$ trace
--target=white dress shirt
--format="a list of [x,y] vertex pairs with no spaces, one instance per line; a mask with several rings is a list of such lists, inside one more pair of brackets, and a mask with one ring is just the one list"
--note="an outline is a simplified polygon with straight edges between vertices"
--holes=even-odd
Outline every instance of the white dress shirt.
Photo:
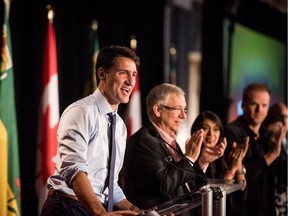
[[[110,124],[107,114],[114,111],[98,89],[94,93],[86,97],[75,102],[65,109],[61,117],[57,134],[58,142],[58,149],[56,159],[56,168],[54,174],[48,178],[48,188],[52,187],[65,193],[71,195],[76,195],[71,187],[71,183],[76,174],[80,172],[87,173],[95,194],[103,204],[107,201],[108,188],[104,188],[108,170],[109,148],[109,139],[108,132]],[[126,145],[127,129],[121,117],[116,112],[116,132],[115,136],[116,142],[116,157],[114,185],[113,205],[125,198],[125,196],[118,184],[118,176],[123,164],[124,156]]]

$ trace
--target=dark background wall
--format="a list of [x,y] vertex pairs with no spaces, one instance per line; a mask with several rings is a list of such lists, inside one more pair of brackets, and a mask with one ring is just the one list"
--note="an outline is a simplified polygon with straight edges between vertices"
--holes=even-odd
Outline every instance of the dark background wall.
[[163,9],[164,1],[152,1],[148,4],[144,0],[137,1],[137,5],[133,0],[117,1],[106,0],[102,1],[87,0],[81,1],[31,1],[12,0],[10,11],[10,23],[12,39],[13,57],[15,80],[15,88],[18,124],[21,172],[22,196],[22,209],[23,215],[32,216],[37,214],[37,199],[35,187],[36,149],[38,112],[42,72],[43,50],[47,26],[47,14],[46,5],[50,2],[55,12],[54,23],[57,43],[60,107],[60,114],[71,102],[83,97],[85,80],[91,74],[91,58],[89,54],[89,27],[93,19],[97,19],[99,23],[99,41],[101,47],[108,44],[114,44],[130,46],[130,35],[136,35],[138,42],[138,47],[137,51],[141,59],[140,79],[141,83],[141,93],[143,98],[154,85],[163,82],[162,49]]
[[[99,21],[99,38],[101,47],[108,44],[129,45],[131,34],[136,35],[138,42],[137,52],[141,59],[140,77],[143,117],[144,122],[146,118],[144,99],[150,89],[155,85],[163,82],[163,9],[166,2],[162,0],[139,0],[135,1],[131,0],[115,1],[111,0],[53,1],[34,1],[12,0],[10,11],[10,23],[12,39],[13,57],[15,80],[15,90],[19,137],[22,193],[22,212],[24,216],[32,216],[37,215],[37,201],[35,189],[36,148],[38,112],[42,71],[43,50],[47,24],[47,14],[46,5],[51,3],[56,15],[54,20],[57,42],[60,104],[60,113],[71,103],[83,96],[85,81],[91,72],[91,62],[89,54],[89,26],[94,18]],[[225,95],[226,88],[223,84],[222,47],[222,18],[226,1],[205,0],[203,7],[202,52],[203,57],[201,91],[201,109],[209,109],[215,111],[222,119],[226,118],[227,99]],[[272,18],[270,28],[266,30],[270,34],[279,32],[277,36],[286,42],[286,17],[281,15],[280,17]],[[263,24],[259,16],[259,11],[249,12],[250,17],[247,21],[245,14],[240,19],[249,24],[252,18],[257,20],[251,23],[256,29]]]
[[[286,51],[287,49],[287,9],[285,13],[281,13],[276,9],[258,0],[219,0],[221,1],[206,0],[203,7],[202,22],[202,68],[201,73],[202,79],[201,83],[200,106],[200,110],[211,110],[218,114],[224,123],[227,121],[227,110],[232,101],[229,97],[230,86],[229,85],[229,68],[224,68],[223,63],[224,52],[223,51],[223,43],[230,43],[227,41],[223,41],[223,17],[230,19],[232,23],[237,23],[250,28],[258,32],[278,40],[286,44]],[[286,74],[284,74],[283,79],[286,80],[286,86],[284,96],[287,104],[287,61],[286,64]],[[233,40],[233,29],[231,29],[231,37]],[[228,74],[223,73],[228,69]],[[232,51],[234,47],[230,47]]]

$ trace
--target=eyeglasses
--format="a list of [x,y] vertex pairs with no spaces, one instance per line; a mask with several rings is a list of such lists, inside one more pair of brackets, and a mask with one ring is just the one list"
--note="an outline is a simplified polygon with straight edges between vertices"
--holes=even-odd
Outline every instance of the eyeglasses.
[[183,111],[186,115],[188,113],[188,109],[186,108],[182,109],[184,108],[178,107],[172,107],[164,105],[158,105],[168,110],[176,112],[180,112]]

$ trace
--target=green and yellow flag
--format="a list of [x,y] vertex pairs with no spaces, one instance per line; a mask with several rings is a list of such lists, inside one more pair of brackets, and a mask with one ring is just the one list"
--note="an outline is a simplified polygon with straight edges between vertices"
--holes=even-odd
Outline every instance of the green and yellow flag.
[[88,76],[84,78],[86,79],[84,89],[84,96],[86,96],[92,93],[96,90],[97,86],[96,73],[96,67],[95,69],[98,54],[100,50],[100,48],[98,36],[98,22],[97,20],[93,20],[91,25],[90,28],[90,38],[89,36],[90,42],[90,52],[92,63],[91,65],[92,67],[91,71],[88,72]]
[[18,140],[14,93],[14,84],[13,69],[11,48],[10,29],[9,30],[8,15],[9,7],[8,2],[4,1],[5,4],[2,34],[0,72],[0,216],[21,216],[20,193],[20,174],[19,163]]

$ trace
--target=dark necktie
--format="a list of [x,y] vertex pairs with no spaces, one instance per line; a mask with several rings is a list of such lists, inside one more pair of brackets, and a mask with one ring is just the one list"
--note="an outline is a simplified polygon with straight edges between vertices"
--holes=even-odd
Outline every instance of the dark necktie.
[[108,198],[108,206],[107,208],[108,212],[114,211],[113,210],[113,188],[114,176],[115,164],[116,154],[115,137],[116,119],[116,115],[111,113],[108,113],[109,116],[111,124],[110,128],[109,151],[109,163],[108,172],[109,182],[108,187],[109,191]]
[[169,147],[171,148],[169,148],[172,155],[175,161],[177,162],[181,160],[181,156],[179,154],[175,149],[177,149],[177,147],[176,140],[174,140],[173,142],[172,140],[171,146],[174,148]]
[[[173,157],[176,162],[180,161],[182,159],[179,153],[175,150],[173,149],[177,149],[177,144],[175,139],[171,144],[174,148],[172,149],[173,148],[169,148],[172,150],[171,153]],[[188,191],[186,192],[191,192],[190,185],[189,187],[188,183],[185,183],[186,188],[183,189]]]

